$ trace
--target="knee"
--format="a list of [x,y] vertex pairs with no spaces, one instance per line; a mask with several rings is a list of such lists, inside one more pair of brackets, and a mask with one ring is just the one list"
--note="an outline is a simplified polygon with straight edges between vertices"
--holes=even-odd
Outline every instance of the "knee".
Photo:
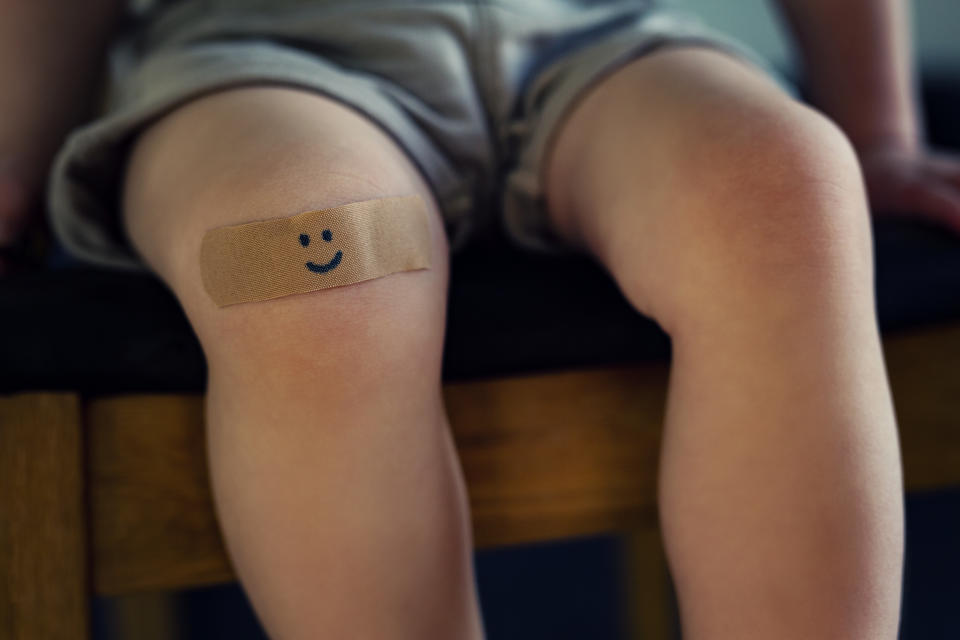
[[[174,281],[178,294],[204,348],[212,373],[229,369],[233,377],[243,370],[251,380],[268,374],[285,387],[338,389],[341,398],[350,393],[368,394],[394,382],[404,373],[414,373],[434,383],[438,382],[444,325],[447,278],[447,246],[437,213],[430,204],[428,232],[431,264],[428,269],[402,270],[358,282],[307,292],[219,307],[207,293],[195,270]],[[318,200],[319,205],[303,206],[303,210],[409,193],[385,193],[374,190],[330,200]],[[319,241],[310,245],[320,260],[328,260],[331,250]],[[198,262],[199,251],[193,251],[192,262]],[[419,194],[429,203],[429,194]]]
[[148,265],[177,289],[176,280],[195,278],[195,258],[203,233],[209,228],[285,216],[344,203],[393,195],[421,194],[432,208],[431,215],[438,216],[430,188],[412,162],[388,134],[361,115],[328,98],[295,89],[271,87],[238,87],[199,97],[163,116],[134,139],[127,161],[122,192],[123,223],[128,235]]
[[[869,215],[857,157],[845,134],[830,120],[807,106],[784,99],[782,109],[721,113],[686,140],[678,157],[678,182],[661,190],[664,216],[656,216],[655,236],[668,240],[653,250],[660,255],[639,260],[648,270],[651,264],[663,267],[661,275],[671,293],[651,296],[649,291],[638,291],[638,297],[661,300],[660,320],[665,326],[678,315],[702,314],[713,302],[727,314],[732,304],[754,300],[768,293],[790,291],[806,294],[847,285],[862,288],[869,285],[872,269]],[[650,289],[650,274],[637,274],[637,286]]]
[[[400,376],[412,373],[426,385],[438,382],[444,322],[447,273],[447,244],[438,207],[429,187],[400,150],[381,132],[355,114],[314,96],[259,90],[219,94],[195,102],[165,118],[137,140],[128,162],[124,193],[125,226],[145,260],[175,292],[202,344],[213,380],[229,380],[246,389],[268,387],[280,397],[293,392],[359,397]],[[300,213],[358,201],[416,193],[427,203],[432,267],[428,269],[395,273],[367,281],[269,300],[217,307],[203,288],[199,264],[201,240],[208,229]]]
[[678,192],[677,209],[692,217],[703,228],[706,239],[715,238],[727,252],[736,252],[736,256],[774,267],[799,260],[807,265],[830,259],[832,249],[846,250],[862,236],[868,214],[860,169],[854,150],[843,132],[825,116],[802,104],[785,101],[780,112],[733,118],[711,125],[724,128],[703,144],[699,152],[687,159],[694,179],[690,189]]
[[439,384],[444,330],[445,304],[442,275],[429,270],[394,273],[374,280],[297,295],[218,308],[191,309],[188,314],[203,347],[212,380],[243,389],[259,388],[280,401],[285,397],[313,395],[356,406],[399,390],[424,389],[411,397],[427,397],[428,391]]
[[[429,269],[405,270],[349,284],[269,299],[218,307],[207,292],[196,267],[181,270],[170,280],[200,340],[212,375],[246,376],[247,380],[284,387],[274,390],[278,395],[294,389],[316,393],[320,388],[342,399],[378,393],[395,384],[400,376],[412,373],[435,385],[439,378],[448,272],[447,245],[438,214],[428,193],[419,193],[428,204],[431,263]],[[291,210],[282,209],[290,203],[284,198],[266,198],[265,205],[289,215],[305,210],[411,193],[410,187],[389,192],[376,189],[362,189],[332,196],[327,191]],[[228,209],[246,197],[242,192],[212,198],[209,205]],[[325,261],[331,253],[319,240],[309,246]],[[194,246],[183,258],[184,263],[199,264],[199,248]],[[190,237],[200,238],[199,230]]]

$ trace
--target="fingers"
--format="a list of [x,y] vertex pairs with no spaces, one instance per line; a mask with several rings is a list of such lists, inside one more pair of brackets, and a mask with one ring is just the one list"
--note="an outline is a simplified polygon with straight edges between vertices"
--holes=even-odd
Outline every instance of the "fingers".
[[947,227],[956,233],[960,235],[960,189],[945,181],[935,180],[927,180],[909,185],[903,192],[903,200],[896,209],[906,212],[910,212],[911,216],[929,220]]
[[0,175],[0,247],[10,247],[18,240],[27,224],[31,207],[31,199],[28,188],[20,181],[10,176]]
[[23,256],[19,245],[33,213],[39,208],[34,202],[34,195],[25,182],[14,176],[10,172],[4,171],[0,173],[0,277],[11,274],[23,266]]
[[928,159],[928,166],[931,172],[939,178],[948,182],[954,186],[960,189],[960,154],[949,151],[937,151],[929,154]]
[[888,215],[933,222],[960,235],[960,155],[950,152],[926,150],[922,155],[891,153],[878,153],[866,156],[862,161],[872,209],[877,215]]

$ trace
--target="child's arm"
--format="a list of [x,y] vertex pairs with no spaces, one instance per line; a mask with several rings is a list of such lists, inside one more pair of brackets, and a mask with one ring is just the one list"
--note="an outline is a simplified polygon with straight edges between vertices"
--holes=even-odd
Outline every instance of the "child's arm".
[[67,131],[88,112],[106,47],[123,11],[124,0],[0,0],[0,150],[0,248],[11,246],[21,233],[29,215],[36,211],[42,185],[52,157]]
[[911,147],[922,137],[915,94],[907,0],[781,0],[780,5],[790,24],[800,51],[813,102],[843,128],[857,148],[890,143]]
[[922,217],[944,225],[960,233],[960,155],[933,151],[926,147],[924,129],[919,106],[911,47],[908,0],[778,0],[797,42],[813,102],[845,131],[859,154],[873,210]]

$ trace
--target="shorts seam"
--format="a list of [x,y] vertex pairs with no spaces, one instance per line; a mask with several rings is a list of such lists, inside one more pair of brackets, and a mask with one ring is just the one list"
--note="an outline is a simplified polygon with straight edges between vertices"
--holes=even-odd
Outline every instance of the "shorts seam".
[[[450,208],[442,211],[445,224],[464,227],[468,208],[463,201],[472,191],[453,168],[441,149],[422,131],[405,119],[401,109],[363,71],[343,70],[327,60],[296,60],[302,53],[269,42],[270,50],[288,58],[282,62],[277,59],[260,59],[254,67],[241,68],[232,63],[217,69],[213,77],[192,76],[167,90],[151,94],[148,90],[123,96],[113,111],[73,131],[54,160],[47,196],[51,225],[60,241],[69,252],[83,259],[101,264],[141,270],[145,267],[129,240],[116,235],[124,226],[115,219],[121,212],[106,210],[116,205],[115,192],[110,200],[70,176],[72,167],[85,164],[84,159],[93,150],[103,153],[121,167],[126,165],[127,144],[159,118],[202,96],[244,86],[292,86],[325,96],[361,115],[389,136],[424,178],[439,202]],[[198,43],[178,50],[158,52],[155,58],[144,62],[135,77],[127,79],[134,85],[150,77],[149,64],[165,64],[160,56],[170,56],[168,69],[155,69],[155,73],[167,74],[189,61],[193,52],[225,43]],[[338,75],[350,80],[334,88],[331,82]],[[88,206],[76,206],[77,198],[88,201]],[[370,96],[376,96],[377,106],[371,108]],[[124,171],[116,169],[119,178]]]
[[[545,195],[547,160],[555,146],[558,135],[576,108],[600,83],[629,63],[665,46],[680,45],[706,46],[732,55],[751,64],[773,78],[787,93],[791,92],[770,63],[743,44],[701,22],[695,15],[671,9],[664,13],[653,12],[658,20],[669,20],[676,15],[683,19],[673,31],[658,24],[648,24],[649,16],[642,17],[624,30],[596,43],[578,49],[555,61],[533,80],[529,93],[524,97],[524,115],[510,126],[519,138],[516,164],[507,174],[504,184],[508,186],[503,195],[503,223],[510,237],[520,245],[542,251],[565,253],[578,250],[557,235],[550,226]],[[550,86],[550,80],[557,74],[561,75],[555,86]],[[534,105],[537,98],[543,98],[540,107]]]

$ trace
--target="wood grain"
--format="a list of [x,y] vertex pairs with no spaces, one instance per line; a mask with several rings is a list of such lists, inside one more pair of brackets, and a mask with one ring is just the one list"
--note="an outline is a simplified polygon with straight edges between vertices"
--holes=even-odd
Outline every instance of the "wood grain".
[[626,615],[625,626],[629,631],[630,640],[667,640],[679,637],[679,623],[677,619],[675,596],[661,537],[657,527],[651,526],[628,531],[623,535],[624,563],[622,592],[625,596],[622,608]]
[[[480,548],[615,531],[640,531],[655,524],[656,475],[668,372],[666,362],[583,370],[447,384],[444,393],[470,498],[475,543]],[[220,582],[233,576],[216,524],[204,452],[202,397],[198,395],[133,395],[90,400],[86,414],[90,431],[90,476],[95,588],[99,593],[114,594],[137,590],[174,588]],[[885,338],[884,348],[900,426],[907,487],[910,491],[960,485],[960,327],[935,327]]]
[[885,338],[884,351],[899,424],[906,487],[913,492],[960,485],[960,326],[937,326],[918,329]]
[[86,534],[84,520],[84,484],[79,399],[73,394],[28,393],[0,397],[0,639],[82,640],[89,637],[89,624]]
[[483,547],[591,534],[652,522],[655,514],[656,477],[666,385],[666,365],[654,365],[556,373],[447,385],[445,397],[470,495],[476,545]]
[[168,591],[138,591],[108,599],[103,624],[108,637],[126,640],[180,640],[188,635],[186,624],[186,612],[181,610],[179,594]]
[[114,595],[128,592],[211,584],[231,579],[233,575],[217,525],[206,463],[203,422],[203,404],[201,395],[128,395],[89,401],[85,413],[89,431],[88,444],[92,547],[94,555],[93,584],[99,594]]
[[[655,478],[663,384],[649,371],[623,369],[597,372],[586,378],[579,372],[446,386],[445,393],[470,494],[477,547],[508,544],[610,531],[653,519]],[[204,446],[201,395],[130,395],[95,399],[88,404],[91,507],[95,587],[98,593],[110,595],[136,590],[166,589],[225,581],[234,576],[215,519]]]

